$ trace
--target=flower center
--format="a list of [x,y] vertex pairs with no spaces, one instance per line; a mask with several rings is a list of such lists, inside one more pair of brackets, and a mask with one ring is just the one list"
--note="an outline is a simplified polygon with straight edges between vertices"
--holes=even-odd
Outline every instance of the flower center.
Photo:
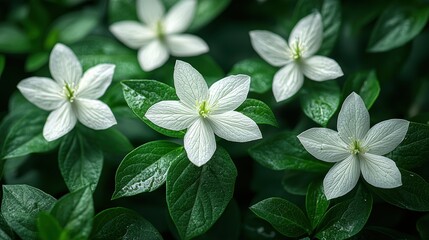
[[165,39],[164,29],[162,21],[158,21],[156,25],[156,34],[158,38],[162,41]]
[[303,49],[300,43],[299,38],[295,43],[295,44],[291,46],[292,54],[292,59],[296,61],[299,61],[301,59],[303,51]]
[[208,105],[206,101],[202,101],[204,102],[200,103],[198,110],[199,115],[204,118],[207,118],[209,116],[210,112],[209,108],[208,110]]
[[73,102],[76,96],[75,97],[76,89],[73,85],[74,84],[70,85],[67,82],[64,87],[63,87],[65,95],[66,95],[67,99],[69,102]]
[[359,140],[353,140],[351,144],[349,145],[349,149],[350,151],[353,155],[362,154],[366,152],[366,149],[363,148]]

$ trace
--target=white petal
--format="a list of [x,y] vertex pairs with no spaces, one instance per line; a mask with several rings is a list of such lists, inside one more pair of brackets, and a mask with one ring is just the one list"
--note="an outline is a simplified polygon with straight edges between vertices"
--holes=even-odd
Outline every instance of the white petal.
[[74,107],[78,120],[84,125],[90,128],[97,130],[106,129],[116,124],[116,120],[110,108],[104,103],[98,100],[93,100],[80,98],[76,98],[74,102],[75,106]]
[[157,40],[154,40],[146,46],[142,47],[139,51],[138,53],[138,57],[140,65],[144,71],[151,71],[161,66],[168,60],[169,56],[168,50],[165,45],[161,42]]
[[295,63],[291,63],[286,65],[286,66],[282,68],[275,74],[272,87],[273,93],[276,100],[278,102],[285,100],[293,96],[299,91],[302,86],[304,81],[304,77],[298,65],[294,64]]
[[312,128],[305,131],[297,136],[301,143],[307,151],[315,157],[323,161],[330,162],[338,162],[343,160],[350,156],[351,153],[347,150],[347,146],[341,139],[337,131],[325,128]]
[[226,112],[234,110],[242,104],[246,100],[249,90],[251,81],[249,76],[239,74],[241,75],[234,75],[226,77],[214,83],[209,89],[209,95],[208,104],[211,114],[217,114]]
[[163,5],[161,1],[159,0],[137,0],[137,11],[139,19],[143,22],[150,26],[156,26],[157,23],[163,18],[165,10]]
[[184,146],[188,157],[191,162],[197,166],[201,166],[210,160],[214,153],[216,149],[216,145],[215,138],[213,131],[209,124],[203,119],[199,118],[188,130],[184,138]]
[[66,46],[62,44],[58,43],[54,47],[50,55],[49,66],[52,77],[62,86],[67,83],[67,84],[75,86],[77,85],[82,75],[82,69],[81,65],[76,56],[71,49]]
[[280,36],[268,31],[256,30],[250,32],[251,43],[254,49],[263,59],[269,63],[274,66],[283,66],[291,61],[291,53],[289,48],[285,40]]
[[191,108],[195,108],[197,103],[207,99],[208,97],[208,87],[204,79],[200,73],[189,64],[185,62],[177,60],[175,65],[174,72],[174,85],[176,89],[176,93],[180,100],[186,105]]
[[171,35],[166,37],[167,45],[170,51],[173,56],[178,56],[183,57],[200,55],[209,51],[209,48],[205,41],[200,38],[196,36],[188,34],[181,34],[179,35]]
[[170,9],[165,18],[164,24],[165,32],[169,34],[172,33],[180,33],[185,31],[190,25],[194,17],[196,6],[196,0],[181,0]]
[[346,98],[339,113],[337,124],[337,128],[341,138],[347,143],[350,143],[354,140],[359,140],[364,138],[367,133],[369,129],[370,123],[370,119],[368,111],[366,108],[364,103],[360,96],[353,92]]
[[233,111],[222,113],[223,114],[210,115],[208,119],[210,123],[215,134],[224,139],[229,141],[238,142],[246,142],[251,141],[262,138],[262,135],[256,123],[251,119],[243,114],[239,112]]
[[27,99],[41,109],[50,111],[56,109],[62,105],[66,100],[62,93],[63,93],[63,89],[54,81],[48,78],[38,77],[31,77],[21,81],[17,86],[20,91],[24,96]]
[[381,156],[368,153],[360,155],[360,165],[363,177],[370,184],[376,187],[383,188],[393,188],[398,187],[402,185],[401,174],[399,170],[394,161],[388,158]]
[[176,131],[185,129],[190,127],[195,121],[199,116],[195,109],[191,109],[178,101],[161,101],[151,106],[146,113],[145,117],[155,124],[163,128]]
[[80,97],[92,99],[96,99],[102,96],[111,83],[112,79],[114,73],[115,65],[111,64],[99,64],[87,70],[84,74],[80,82],[77,94],[78,97]]
[[346,194],[352,190],[358,182],[360,175],[360,170],[359,161],[356,155],[350,155],[346,160],[336,163],[329,171],[325,177],[323,183],[324,188],[324,192],[328,200],[342,196]]
[[322,56],[314,56],[307,59],[303,59],[301,67],[304,75],[310,79],[317,81],[322,81],[334,79],[344,75],[341,68],[335,60]]
[[289,37],[289,45],[291,49],[298,45],[302,51],[302,57],[308,57],[314,55],[319,49],[321,45],[323,37],[323,25],[321,16],[319,12],[315,12],[300,20],[295,26],[292,31]]
[[401,119],[391,119],[379,123],[375,125],[369,130],[364,139],[362,145],[366,148],[369,153],[380,155],[384,155],[394,150],[403,140],[408,130],[409,122],[405,120]]
[[44,138],[48,141],[52,141],[57,139],[63,136],[69,132],[73,129],[76,123],[77,119],[75,115],[69,102],[65,102],[62,106],[50,113],[44,126],[43,133]]
[[147,44],[156,37],[155,32],[151,29],[143,25],[138,22],[132,21],[123,21],[112,24],[109,29],[113,34],[117,38],[127,46],[131,48],[137,49]]

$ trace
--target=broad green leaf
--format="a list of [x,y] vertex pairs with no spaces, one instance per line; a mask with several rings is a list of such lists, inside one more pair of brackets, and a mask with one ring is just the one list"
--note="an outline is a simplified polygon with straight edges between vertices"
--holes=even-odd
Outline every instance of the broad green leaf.
[[242,113],[247,116],[253,120],[258,124],[266,124],[271,125],[277,127],[278,125],[275,117],[270,107],[263,102],[259,100],[253,99],[246,99],[241,106],[240,106],[235,110]]
[[380,86],[376,74],[374,70],[370,71],[364,71],[358,72],[349,77],[346,81],[343,90],[343,96],[346,97],[352,92],[356,92],[363,100],[367,109],[370,109],[373,104],[377,98],[380,92]]
[[27,57],[25,65],[25,69],[27,72],[31,72],[35,71],[39,69],[43,66],[48,63],[49,57],[49,53],[47,52],[36,52],[38,53],[31,54]]
[[277,69],[264,61],[260,59],[246,59],[239,62],[234,65],[232,69],[229,73],[229,75],[236,74],[245,74],[251,77],[250,91],[262,94],[270,90],[272,86],[272,82]]
[[371,187],[371,190],[377,194],[381,198],[385,201],[393,205],[406,209],[414,211],[429,211],[429,184],[423,178],[416,174],[405,170],[401,169],[402,181],[402,186],[396,188],[390,189],[383,189],[379,188]]
[[38,217],[37,221],[38,235],[41,240],[68,240],[70,239],[66,230],[65,232],[57,220],[50,214],[46,212],[41,212]]
[[231,1],[232,0],[198,0],[197,8],[195,14],[193,21],[189,29],[191,31],[195,31],[207,24],[217,16],[228,6]]
[[94,213],[94,209],[91,190],[88,188],[83,188],[75,192],[70,193],[64,196],[57,201],[53,207],[51,211],[51,215],[57,219],[61,227],[66,231],[67,231],[71,239],[87,239],[91,232],[93,220]]
[[325,213],[329,206],[330,201],[326,199],[326,197],[323,191],[323,185],[321,181],[317,181],[319,182],[314,182],[309,185],[306,197],[306,207],[307,215],[312,225],[312,226],[314,230],[322,219]]
[[324,216],[318,227],[317,233],[315,236],[320,239],[345,239],[356,235],[365,225],[370,215],[372,208],[372,203],[373,201],[372,196],[366,189],[361,186],[359,186],[353,198],[346,200],[335,205],[331,208],[328,211]]
[[119,207],[107,209],[97,214],[94,219],[93,230],[90,239],[95,240],[106,240],[129,239],[161,240],[163,239],[156,229],[145,219],[134,211],[125,208]]
[[0,52],[9,53],[25,53],[31,50],[32,46],[31,42],[29,38],[23,30],[16,26],[11,24],[5,23],[0,23]]
[[[94,147],[100,148],[106,156],[112,154],[117,154],[124,155],[131,151],[133,147],[129,140],[115,127],[113,127],[103,130],[95,130],[87,128],[82,125],[78,125],[78,132],[82,133],[84,137],[87,141],[92,143]],[[107,138],[110,141],[106,141]]]
[[427,7],[416,6],[411,3],[400,4],[396,3],[391,5],[390,7],[384,10],[371,34],[368,47],[368,51],[373,52],[381,52],[390,50],[403,45],[414,38],[419,34],[426,24],[429,16],[429,8]]
[[126,20],[130,20],[139,21],[137,15],[136,4],[136,0],[109,0],[108,7],[108,11],[109,23],[112,24],[112,23],[121,21]]
[[6,59],[5,61],[5,57],[4,55],[0,55],[0,78],[2,74],[4,69],[5,63]]
[[425,215],[419,219],[418,220],[416,224],[417,232],[418,230],[421,239],[429,239],[429,214],[427,214]]
[[0,212],[0,239],[7,240],[11,240],[15,239],[13,230],[12,229],[7,223],[4,218],[2,214]]
[[65,136],[61,143],[58,155],[59,168],[66,184],[70,191],[75,191],[81,188],[88,186],[90,187],[91,191],[94,191],[97,185],[101,172],[103,164],[103,154],[101,150],[84,136],[75,130]]
[[208,163],[201,167],[197,167],[190,162],[186,157],[173,162],[168,171],[166,185],[167,201],[169,212],[182,239],[188,239],[202,234],[208,230],[216,221],[221,215],[227,206],[233,195],[235,181],[237,174],[235,166],[227,152],[219,146],[215,153]]
[[328,122],[335,113],[340,103],[341,97],[341,92],[337,82],[335,81],[315,82],[317,81],[306,81],[304,88],[300,92],[300,97],[301,107],[305,114],[306,115],[315,122],[325,127],[328,123]]
[[178,159],[186,159],[186,153],[180,145],[165,141],[153,141],[145,144],[131,151],[123,160],[119,166],[116,173],[116,178],[115,191],[112,198],[114,199],[126,196],[132,196],[144,192],[151,192],[163,185],[167,177],[167,172],[171,164]]
[[298,170],[314,172],[324,172],[329,169],[331,165],[322,161],[316,159],[306,151],[299,141],[296,134],[291,132],[285,132],[264,140],[249,149],[249,153],[252,158],[265,167],[275,170]]
[[315,181],[319,181],[320,179],[323,175],[320,175],[323,173],[317,174],[311,172],[293,171],[285,170],[284,172],[283,170],[284,176],[281,180],[282,187],[283,187],[285,191],[294,195],[303,196],[307,195],[308,188],[311,183]]
[[166,100],[178,100],[174,88],[167,85],[158,81],[152,80],[125,80],[127,81],[122,81],[124,97],[128,105],[137,116],[144,122],[149,126],[155,130],[165,135],[172,137],[184,137],[184,131],[173,131],[162,128],[154,124],[145,117],[147,110],[154,104],[161,101]]
[[267,221],[278,231],[282,234],[288,237],[298,237],[307,234],[311,233],[311,225],[307,218],[301,209],[294,204],[284,199],[275,197],[273,198],[269,198],[257,203],[249,208],[259,217]]
[[8,224],[21,239],[36,239],[37,235],[37,231],[36,220],[39,213],[43,211],[49,211],[54,204],[56,200],[51,196],[36,188],[26,185],[3,185],[3,195],[1,211],[4,218]]

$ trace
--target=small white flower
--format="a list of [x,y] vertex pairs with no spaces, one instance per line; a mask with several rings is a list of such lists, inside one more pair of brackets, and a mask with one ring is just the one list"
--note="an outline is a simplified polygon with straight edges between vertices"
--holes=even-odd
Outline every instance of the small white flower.
[[196,5],[196,0],[182,0],[172,7],[167,14],[164,14],[165,10],[160,0],[137,0],[137,11],[139,19],[145,24],[134,21],[123,21],[115,23],[110,26],[110,31],[121,41],[130,48],[139,49],[138,54],[138,60],[143,70],[150,71],[162,66],[168,59],[170,54],[174,56],[181,57],[193,56],[208,52],[209,49],[206,43],[200,38],[196,36],[188,34],[182,34],[190,25],[194,16]]
[[202,75],[189,64],[181,61],[176,61],[174,72],[174,83],[179,101],[162,101],[155,104],[149,108],[145,116],[152,122],[161,127],[172,130],[179,130],[188,129],[184,138],[184,145],[187,155],[191,162],[197,166],[201,166],[211,159],[216,149],[215,134],[220,137],[229,141],[244,142],[260,139],[262,136],[258,127],[253,120],[239,112],[233,111],[245,101],[250,87],[250,77],[245,75],[235,75],[226,77],[213,84],[209,89]]
[[377,124],[370,129],[370,119],[369,114],[360,96],[355,93],[351,93],[344,102],[339,114],[337,124],[338,132],[325,128],[313,128],[301,133],[298,137],[301,143],[310,154],[323,161],[336,163],[327,174],[323,182],[325,195],[329,199],[340,197],[352,190],[357,183],[361,172],[365,180],[370,184],[376,187],[383,188],[394,188],[402,185],[400,172],[394,161],[386,157],[382,156],[394,150],[403,140],[408,130],[409,122],[401,119],[393,119],[384,121]]
[[262,58],[273,66],[282,67],[274,76],[272,89],[277,102],[288,99],[298,92],[302,86],[304,81],[304,75],[310,79],[317,81],[323,81],[338,78],[344,74],[337,62],[329,58],[322,56],[313,56],[319,49],[321,45],[323,37],[323,28],[321,16],[317,11],[300,20],[293,29],[289,37],[289,44],[280,36],[271,32],[258,30],[250,32],[251,42],[254,49]]
[[22,80],[17,87],[26,98],[38,107],[44,110],[51,111],[44,126],[43,133],[44,138],[48,141],[52,141],[58,139],[72,130],[78,120],[84,125],[90,128],[98,130],[108,128],[117,123],[115,117],[108,106],[104,103],[96,99],[102,96],[112,81],[115,65],[109,64],[100,64],[89,69],[82,75],[82,68],[75,54],[66,46],[62,44],[56,44],[50,55],[49,67],[52,76],[55,81],[49,78],[41,77],[32,77]]

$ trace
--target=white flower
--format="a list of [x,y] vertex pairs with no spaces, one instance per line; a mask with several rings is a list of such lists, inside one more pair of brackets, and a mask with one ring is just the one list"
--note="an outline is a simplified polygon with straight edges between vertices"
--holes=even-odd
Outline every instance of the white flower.
[[369,114],[360,96],[355,93],[351,93],[344,102],[339,114],[337,124],[338,132],[325,128],[313,128],[301,133],[298,137],[301,143],[310,154],[323,161],[336,163],[327,174],[323,182],[325,195],[329,199],[340,197],[352,190],[357,183],[361,172],[365,180],[370,184],[376,187],[383,188],[394,188],[402,185],[400,172],[394,161],[386,157],[382,156],[394,150],[403,140],[408,130],[409,122],[401,119],[393,119],[384,121],[377,124],[370,129],[370,119]]
[[165,10],[160,0],[137,0],[137,11],[139,19],[145,24],[134,21],[123,21],[115,23],[110,26],[110,31],[121,41],[130,48],[139,49],[138,54],[138,60],[143,70],[150,71],[162,66],[168,59],[170,54],[174,56],[183,57],[199,55],[208,52],[208,46],[202,39],[196,36],[188,34],[182,34],[190,25],[194,16],[196,5],[196,0],[182,0],[172,7],[167,14],[164,14]]
[[313,56],[319,49],[321,45],[323,36],[323,28],[321,16],[318,11],[300,20],[293,29],[289,37],[289,44],[280,36],[271,32],[258,30],[250,32],[251,42],[254,49],[262,58],[273,66],[282,67],[274,76],[272,89],[277,102],[288,99],[298,92],[302,86],[304,81],[304,75],[310,79],[317,81],[323,81],[338,78],[344,74],[337,62],[329,58],[322,56]]
[[215,134],[220,137],[229,141],[244,142],[260,139],[262,136],[258,127],[253,120],[239,112],[233,111],[245,101],[250,87],[250,77],[245,75],[235,75],[226,77],[213,84],[209,89],[202,75],[189,64],[181,61],[176,61],[174,72],[174,83],[179,101],[162,101],[155,104],[149,108],[145,116],[152,122],[161,127],[172,130],[179,130],[188,129],[184,138],[184,145],[187,155],[191,162],[197,166],[201,166],[211,159],[216,149]]
[[82,68],[76,56],[67,46],[60,44],[56,44],[50,55],[49,66],[52,77],[55,81],[49,78],[41,77],[32,77],[22,80],[17,87],[26,98],[38,107],[44,110],[51,111],[44,126],[43,133],[44,138],[48,141],[52,141],[58,139],[72,130],[78,120],[84,125],[90,128],[98,130],[108,128],[117,123],[115,117],[108,106],[104,103],[96,99],[102,96],[112,81],[115,65],[109,64],[100,64],[89,69],[82,75]]

